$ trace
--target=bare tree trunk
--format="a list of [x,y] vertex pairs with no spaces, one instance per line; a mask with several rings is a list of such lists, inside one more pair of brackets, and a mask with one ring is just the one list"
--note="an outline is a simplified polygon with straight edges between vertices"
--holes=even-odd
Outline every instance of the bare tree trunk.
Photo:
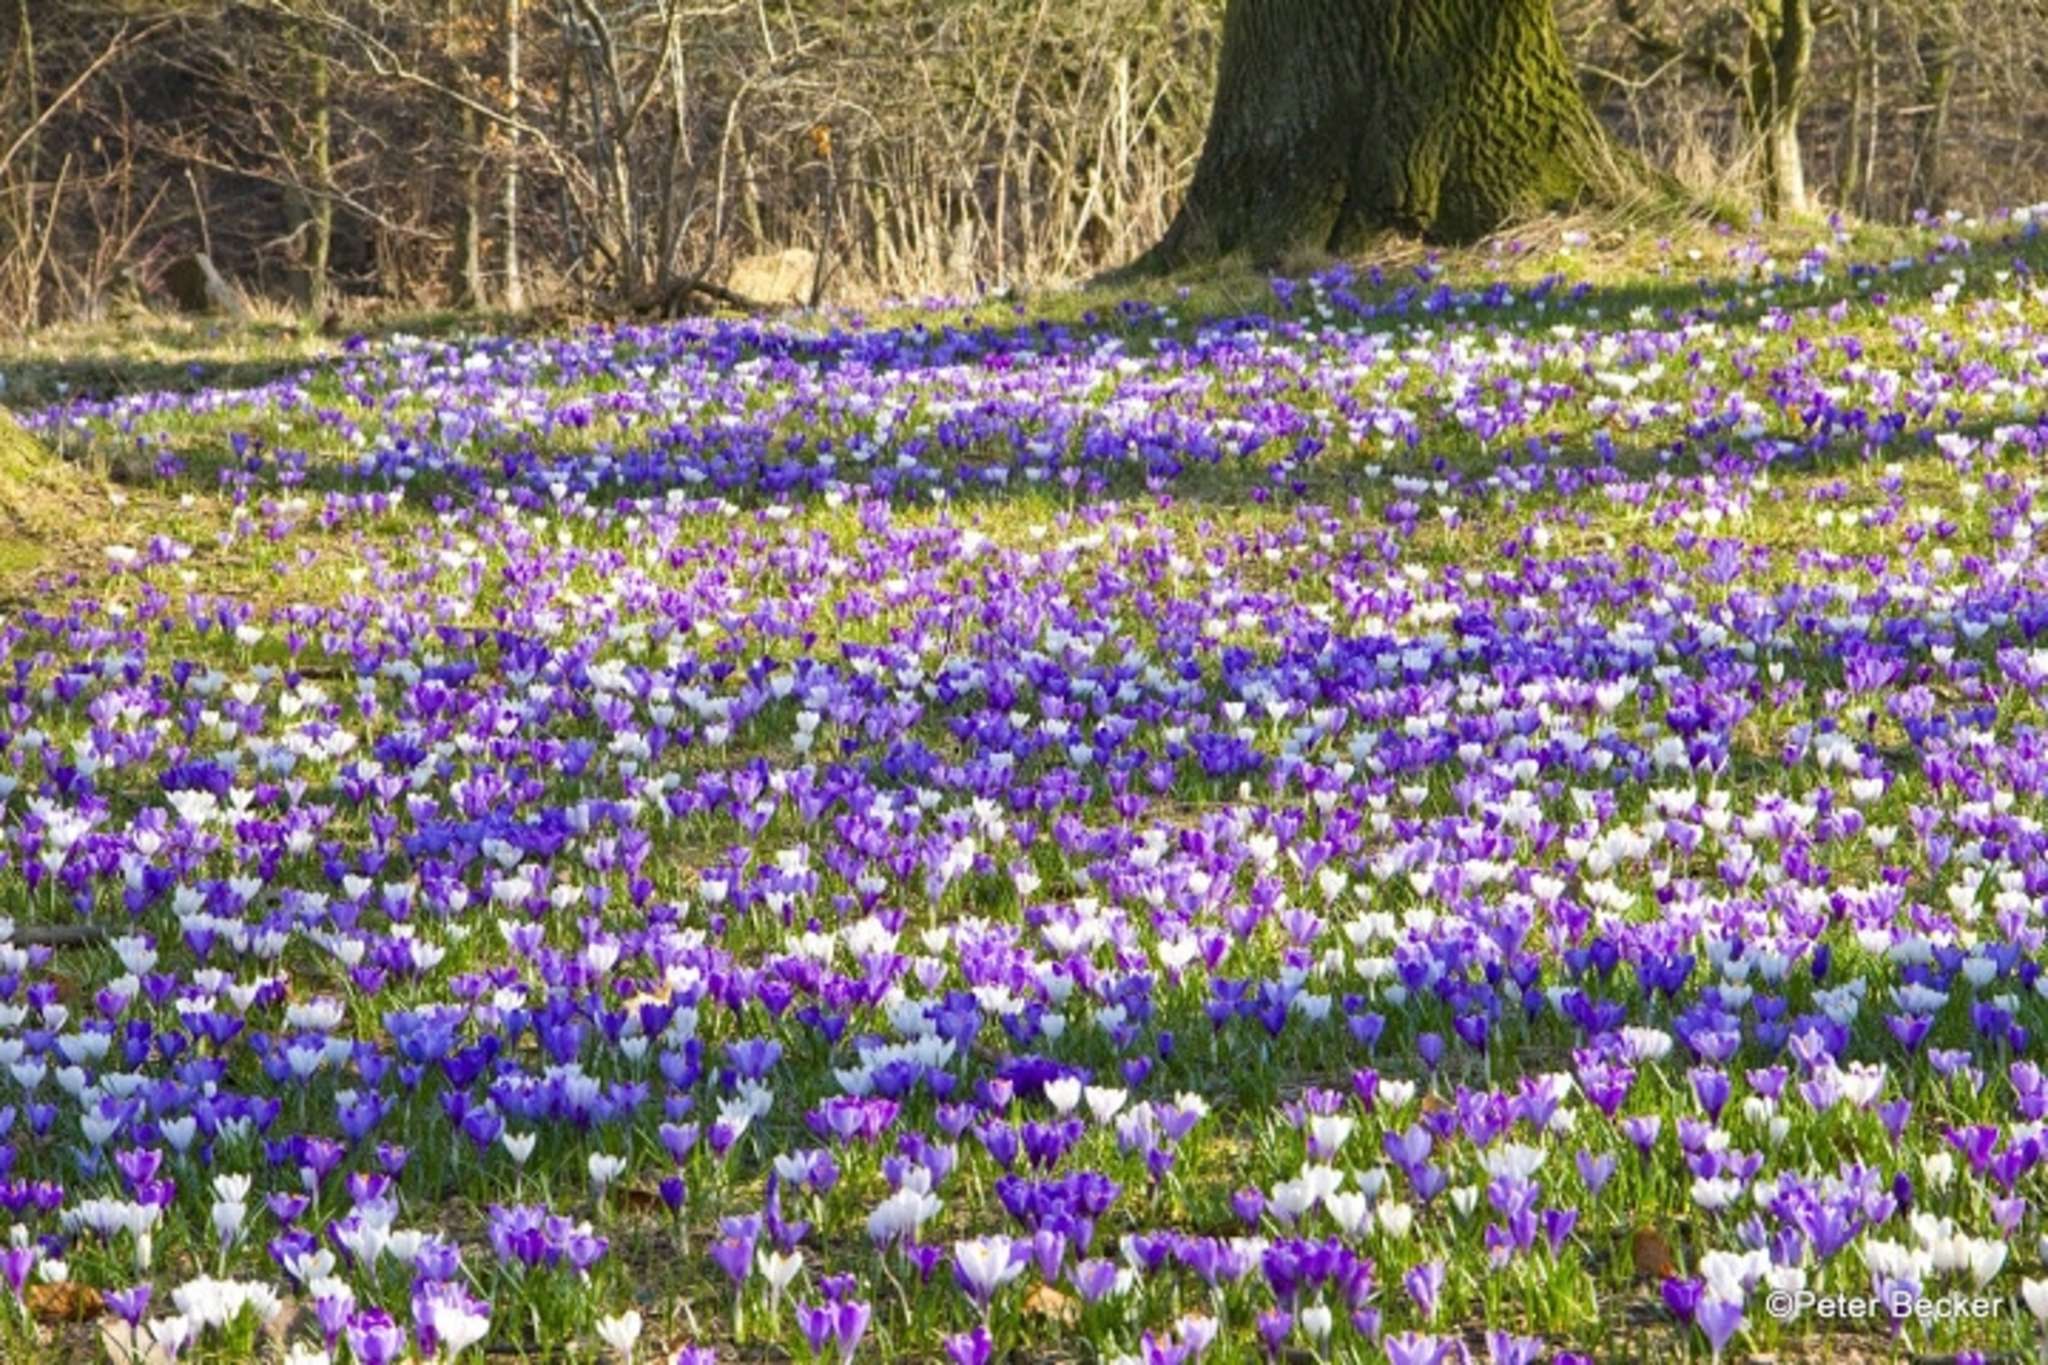
[[521,116],[521,0],[502,0],[501,20],[504,42],[504,76],[508,117],[513,121],[504,129],[507,142],[501,188],[502,305],[507,311],[518,312],[525,308],[523,276],[520,259],[519,213],[520,191],[520,135],[517,122]]
[[740,164],[740,189],[739,206],[751,239],[750,250],[757,251],[765,249],[769,244],[769,234],[761,214],[760,185],[751,151],[750,140],[743,128],[736,140]]
[[449,111],[457,131],[456,150],[459,193],[451,285],[452,301],[460,308],[482,308],[487,301],[483,240],[484,200],[482,131],[475,103],[479,86],[467,64],[468,43],[461,29],[461,0],[443,0],[443,42],[449,69]]
[[1759,132],[1764,174],[1765,211],[1772,218],[1796,217],[1807,213],[1809,205],[1804,172],[1803,149],[1796,114],[1778,109]]
[[[627,95],[618,46],[604,12],[590,0],[574,0],[575,16],[588,31],[588,37],[580,40],[588,98],[594,172],[604,184],[607,201],[609,246],[623,296],[634,299],[643,297],[650,279],[648,241],[629,144],[647,101]],[[669,54],[665,46],[651,81],[663,75]]]
[[1005,112],[997,161],[996,192],[993,229],[994,275],[998,288],[1007,285],[1009,273],[1008,252],[1008,204],[1012,174],[1011,153],[1017,135],[1024,94],[1048,10],[1048,0],[1039,0],[1029,32],[1027,50],[1021,55],[1019,69]]
[[[38,130],[43,112],[38,84],[40,74],[30,0],[20,0],[16,49],[24,76],[26,142],[19,153],[24,172],[21,179],[22,203],[14,219],[6,254],[22,261],[19,302],[25,326],[34,327],[41,319],[41,270],[35,259],[38,182],[41,165],[41,138]],[[0,430],[0,441],[8,434]]]
[[689,98],[688,75],[680,22],[672,17],[665,36],[670,108],[666,122],[668,143],[662,161],[656,237],[656,292],[666,297],[671,287],[680,257],[681,241],[689,214],[682,200],[685,185],[694,190],[694,177],[684,174],[689,141]]
[[473,110],[464,109],[458,123],[464,158],[460,176],[461,194],[458,210],[457,245],[455,268],[455,303],[464,308],[481,308],[487,303],[483,239],[484,206],[481,151],[478,122]]
[[1694,38],[1682,38],[1665,29],[1655,17],[1655,6],[1642,0],[1614,0],[1622,28],[1641,52],[1661,64],[1682,62],[1736,99],[1746,137],[1745,152],[1753,157],[1761,175],[1763,204],[1772,217],[1803,214],[1809,206],[1799,122],[1808,95],[1818,15],[1813,0],[1748,0],[1736,8],[1746,28],[1739,57],[1722,52],[1709,26]]
[[1815,24],[1812,0],[1778,0],[1751,13],[1748,115],[1762,162],[1765,210],[1773,218],[1800,216],[1809,209],[1799,122],[1806,96],[1813,55]]
[[1471,240],[1523,212],[1572,204],[1619,178],[1605,137],[1579,92],[1548,0],[1233,0],[1226,12],[1218,87],[1203,153],[1180,213],[1146,264],[1159,265],[1241,251],[1269,259],[1297,246],[1342,251],[1374,230],[1389,227],[1442,239]]
[[809,307],[817,308],[822,300],[830,268],[830,258],[833,247],[839,192],[837,169],[829,127],[820,123],[814,130],[814,145],[825,166],[818,248],[807,298]]
[[1873,116],[1878,100],[1878,83],[1880,70],[1879,17],[1876,0],[1854,0],[1847,14],[1854,57],[1849,96],[1840,129],[1835,201],[1844,209],[1859,216],[1868,216],[1869,185],[1866,174],[1871,152],[1867,139],[1874,140],[1876,131]]
[[299,298],[306,312],[317,317],[327,311],[334,216],[332,149],[331,64],[324,33],[307,26],[299,37],[299,54],[306,70],[303,166],[304,186],[294,194],[298,219],[293,230],[300,235]]
[[1867,134],[1860,180],[1862,187],[1862,214],[1866,217],[1875,217],[1879,210],[1879,200],[1876,192],[1885,105],[1882,77],[1880,37],[1882,31],[1883,15],[1881,0],[1869,0],[1869,20],[1872,36],[1872,49],[1869,61],[1870,102]]
[[1943,153],[1950,120],[1961,37],[1961,12],[1954,0],[1937,0],[1918,38],[1918,50],[1925,79],[1917,125],[1907,207],[1915,211],[1938,211],[1943,205],[1946,187],[1943,182]]

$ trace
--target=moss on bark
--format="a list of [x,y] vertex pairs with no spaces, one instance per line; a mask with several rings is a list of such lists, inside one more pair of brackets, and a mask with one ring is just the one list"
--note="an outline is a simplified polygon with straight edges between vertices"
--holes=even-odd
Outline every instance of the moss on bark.
[[1521,214],[1615,196],[1628,177],[1575,83],[1548,0],[1232,0],[1225,22],[1217,93],[1205,146],[1185,203],[1148,263],[1163,266],[1233,253],[1269,261],[1299,247],[1341,252],[1388,228],[1449,241],[1471,241]]

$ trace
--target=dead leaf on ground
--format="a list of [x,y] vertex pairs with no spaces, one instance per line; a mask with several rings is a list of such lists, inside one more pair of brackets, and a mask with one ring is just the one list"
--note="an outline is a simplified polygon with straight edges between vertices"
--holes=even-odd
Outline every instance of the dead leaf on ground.
[[1680,1274],[1674,1252],[1663,1236],[1654,1228],[1644,1226],[1636,1229],[1631,1238],[1631,1257],[1635,1276],[1640,1279],[1660,1280]]
[[1041,1318],[1061,1326],[1071,1326],[1078,1320],[1079,1308],[1074,1299],[1049,1285],[1039,1284],[1026,1298],[1023,1304],[1023,1311],[1026,1317]]
[[622,1210],[638,1213],[661,1215],[669,1213],[669,1207],[657,1191],[635,1186],[624,1186],[613,1190],[611,1196]]
[[102,1315],[103,1305],[100,1293],[90,1286],[70,1281],[54,1283],[38,1283],[28,1286],[25,1291],[25,1301],[34,1320],[45,1323],[88,1321]]

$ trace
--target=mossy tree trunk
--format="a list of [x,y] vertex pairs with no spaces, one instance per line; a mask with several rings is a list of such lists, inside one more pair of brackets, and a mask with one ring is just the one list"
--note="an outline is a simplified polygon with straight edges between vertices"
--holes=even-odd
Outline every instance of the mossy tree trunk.
[[327,310],[334,225],[334,180],[331,93],[332,71],[325,35],[310,25],[302,25],[296,36],[297,56],[304,78],[304,111],[299,131],[298,172],[301,182],[289,199],[295,234],[299,236],[298,291],[301,306],[315,318]]
[[1941,0],[1931,4],[1916,45],[1925,80],[1917,121],[1912,170],[1908,190],[1908,209],[1935,212],[1943,207],[1946,187],[1942,161],[1954,98],[1955,79],[1962,46],[1964,17],[1956,0]]
[[1445,240],[1473,240],[1521,213],[1566,206],[1614,187],[1621,177],[1608,143],[1576,84],[1549,0],[1232,0],[1225,16],[1218,84],[1207,139],[1184,204],[1149,263],[1162,265],[1239,252],[1265,260],[1299,248],[1342,252],[1375,231],[1390,228]]
[[1799,122],[1808,96],[1817,22],[1812,0],[1773,0],[1754,6],[1750,12],[1749,84],[1745,109],[1761,160],[1765,209],[1772,218],[1796,217],[1809,211]]
[[1836,200],[1844,209],[1863,217],[1870,216],[1881,100],[1879,85],[1884,57],[1878,0],[1855,0],[1843,13],[1850,31],[1848,44],[1855,57],[1850,91],[1840,127]]

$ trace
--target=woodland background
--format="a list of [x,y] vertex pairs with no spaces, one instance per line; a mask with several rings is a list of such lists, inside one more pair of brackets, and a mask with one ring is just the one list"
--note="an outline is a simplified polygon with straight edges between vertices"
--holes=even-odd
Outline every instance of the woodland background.
[[[1216,60],[1222,0],[730,0],[0,0],[0,329],[158,306],[176,264],[203,251],[246,306],[333,319],[365,307],[685,309],[730,278],[735,261],[792,248],[805,276],[787,290],[799,300],[899,297],[1069,282],[1132,259],[1164,231],[1200,150]],[[2048,0],[1562,0],[1559,17],[1589,98],[1622,142],[1711,201],[1890,221],[2048,199]],[[1805,199],[1790,204],[1767,192],[1764,108],[1795,125]]]

